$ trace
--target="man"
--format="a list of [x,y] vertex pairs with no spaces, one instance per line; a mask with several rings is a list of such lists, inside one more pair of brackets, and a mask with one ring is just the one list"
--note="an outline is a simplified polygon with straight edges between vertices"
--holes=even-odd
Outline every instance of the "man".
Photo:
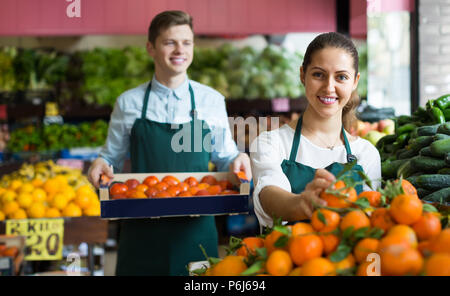
[[[154,59],[155,75],[151,81],[123,93],[117,100],[111,116],[107,140],[99,156],[90,167],[88,175],[93,185],[98,187],[100,175],[104,174],[113,179],[113,174],[110,165],[119,171],[129,151],[131,159],[131,169],[133,173],[208,171],[208,164],[210,160],[215,164],[219,171],[230,170],[234,172],[244,171],[251,180],[250,160],[245,153],[240,153],[232,139],[223,96],[211,88],[188,79],[187,70],[193,60],[194,36],[191,16],[181,11],[166,11],[155,16],[150,25],[147,46],[148,53]],[[217,232],[213,215],[195,218],[187,217],[152,219],[128,219],[121,222],[116,275],[188,275],[186,266],[189,262],[204,260],[199,244],[203,246],[209,256],[217,256]],[[201,127],[200,140],[202,144],[210,140],[212,147],[204,147],[198,150],[199,134],[189,133],[192,146],[180,152],[178,148],[179,141],[173,140],[184,131],[190,131],[193,126]]]

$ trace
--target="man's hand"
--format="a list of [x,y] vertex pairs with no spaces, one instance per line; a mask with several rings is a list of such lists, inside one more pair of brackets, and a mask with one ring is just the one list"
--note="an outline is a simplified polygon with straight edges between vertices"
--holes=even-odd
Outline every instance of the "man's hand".
[[113,172],[109,165],[101,158],[97,158],[91,165],[88,171],[88,179],[92,184],[95,188],[99,188],[100,184],[99,183],[101,175],[107,175],[105,176],[109,178],[108,186],[110,184],[113,178],[114,177]]
[[230,165],[230,171],[236,174],[241,171],[243,171],[247,177],[248,181],[251,181],[252,177],[251,167],[250,160],[249,156],[245,153],[240,153],[233,161]]

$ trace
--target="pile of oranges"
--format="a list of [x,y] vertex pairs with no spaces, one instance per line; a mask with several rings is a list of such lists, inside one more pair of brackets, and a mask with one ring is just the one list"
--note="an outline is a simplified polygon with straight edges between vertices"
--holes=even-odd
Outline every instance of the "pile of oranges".
[[181,197],[203,196],[228,195],[239,194],[239,192],[234,190],[231,182],[227,180],[218,180],[212,175],[204,176],[200,181],[191,176],[181,182],[179,179],[172,175],[164,176],[160,181],[156,176],[152,175],[147,177],[140,183],[137,179],[129,179],[124,182],[117,182],[112,184],[109,189],[110,198],[113,199],[140,198],[158,198]]
[[50,178],[45,181],[37,178],[29,182],[25,182],[17,179],[10,182],[8,188],[0,187],[0,220],[11,219],[44,218],[70,217],[89,216],[100,216],[100,203],[97,195],[93,187],[88,184],[81,185],[77,188],[72,187],[64,175],[57,175],[54,177]]
[[342,180],[335,183],[332,188],[321,193],[321,198],[327,201],[327,207],[317,207],[309,221],[296,223],[292,225],[281,225],[281,219],[276,220],[273,226],[264,235],[239,239],[231,238],[227,256],[221,260],[208,258],[210,267],[195,271],[197,274],[217,276],[256,275],[291,276],[373,275],[394,276],[417,275],[450,276],[450,228],[442,228],[448,218],[438,212],[434,206],[424,203],[418,198],[416,190],[408,181],[400,179],[386,183],[385,188],[379,191],[368,191],[357,194],[354,188],[346,185]]

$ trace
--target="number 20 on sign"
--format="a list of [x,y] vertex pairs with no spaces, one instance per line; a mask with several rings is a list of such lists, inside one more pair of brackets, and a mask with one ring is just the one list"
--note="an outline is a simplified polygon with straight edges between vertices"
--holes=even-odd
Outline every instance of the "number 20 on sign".
[[62,247],[64,228],[64,219],[29,219],[27,220],[9,220],[6,224],[6,234],[11,235],[21,235],[26,236],[26,246],[28,250],[25,255],[25,260],[31,261],[32,260],[58,260],[62,259]]

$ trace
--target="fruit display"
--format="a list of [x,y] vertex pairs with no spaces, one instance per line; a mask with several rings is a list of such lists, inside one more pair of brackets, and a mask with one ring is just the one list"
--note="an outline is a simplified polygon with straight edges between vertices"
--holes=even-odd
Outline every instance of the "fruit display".
[[100,216],[100,203],[97,195],[93,187],[88,181],[86,176],[82,175],[81,170],[55,165],[51,160],[49,161],[36,163],[35,165],[25,164],[18,170],[8,175],[4,175],[0,181],[0,220],[11,219],[44,218],[69,217],[90,216]]
[[402,176],[411,182],[417,188],[419,197],[429,201],[442,202],[450,202],[450,117],[444,115],[449,113],[450,109],[450,95],[445,95],[434,100],[429,100],[426,104],[426,108],[421,107],[410,116],[399,116],[396,120],[395,134],[386,136],[380,139],[376,146],[380,152],[382,163],[382,175],[384,180],[395,178]]
[[385,186],[377,191],[367,191],[357,194],[354,188],[356,182],[340,176],[335,183],[321,193],[321,198],[328,201],[327,206],[318,206],[308,222],[296,222],[292,225],[283,225],[280,219],[275,219],[273,227],[267,228],[265,233],[260,236],[240,238],[231,237],[227,249],[227,254],[223,259],[210,257],[202,250],[208,261],[202,268],[190,271],[198,275],[222,276],[253,275],[294,276],[314,276],[353,275],[362,276],[381,275],[385,276],[426,275],[450,275],[450,228],[448,228],[448,210],[440,212],[432,205],[419,200],[415,187],[410,182],[401,178],[387,182]]
[[395,122],[391,119],[384,119],[377,122],[372,123],[366,122],[359,120],[357,120],[356,129],[350,132],[354,135],[361,137],[369,141],[374,145],[383,137],[387,135],[392,135],[395,131]]
[[227,180],[217,180],[213,175],[208,175],[199,180],[192,176],[189,177],[182,181],[181,181],[176,177],[168,174],[159,180],[155,175],[150,175],[141,182],[134,178],[126,180],[125,182],[113,182],[109,188],[109,194],[111,199],[144,198],[159,198],[182,197],[228,195],[239,194],[239,191],[234,190],[234,188],[231,182]]
[[63,149],[68,149],[78,147],[97,147],[103,145],[106,139],[108,127],[108,123],[103,120],[98,120],[94,122],[83,122],[77,125],[73,124],[57,124],[45,125],[40,128],[31,125],[13,130],[9,136],[9,140],[7,144],[7,150],[12,153],[27,151],[35,151],[39,152],[48,151],[57,151]]

